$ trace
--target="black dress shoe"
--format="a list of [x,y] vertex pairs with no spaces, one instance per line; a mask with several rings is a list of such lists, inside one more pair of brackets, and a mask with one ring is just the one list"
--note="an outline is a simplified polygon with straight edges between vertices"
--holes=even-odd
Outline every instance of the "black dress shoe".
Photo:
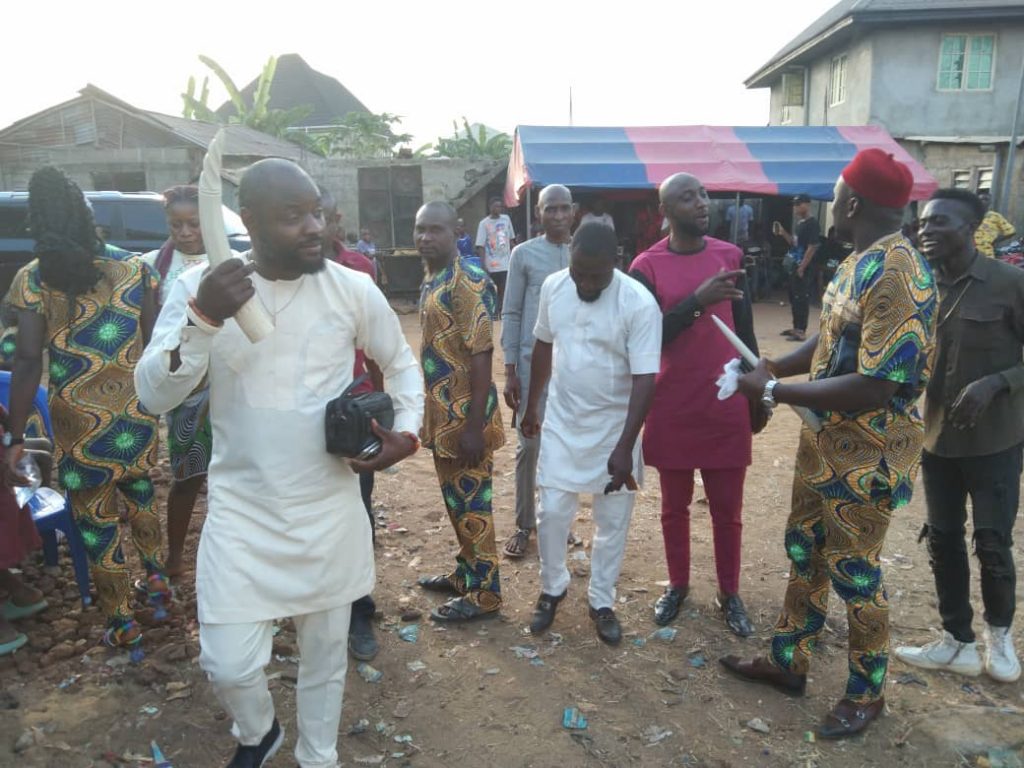
[[875,701],[864,704],[845,699],[841,700],[825,718],[818,730],[818,736],[823,739],[836,740],[850,737],[864,731],[872,722],[883,714],[885,702],[883,697]]
[[738,595],[731,595],[724,598],[718,597],[719,606],[724,615],[726,623],[732,632],[738,636],[744,638],[753,635],[755,630],[747,614],[744,604]]
[[252,746],[239,745],[233,758],[226,768],[262,768],[270,760],[283,744],[284,738],[284,732],[275,718],[270,729],[258,745]]
[[368,662],[373,660],[379,652],[379,644],[374,632],[371,617],[358,612],[352,611],[348,639],[348,649],[353,658],[362,661]]
[[535,606],[530,627],[531,634],[539,634],[549,628],[553,622],[558,605],[565,598],[567,590],[560,595],[554,596],[542,592]]
[[654,616],[655,623],[661,626],[665,626],[674,620],[678,615],[680,608],[688,593],[688,587],[678,588],[669,585],[655,603]]
[[617,645],[621,642],[622,632],[620,624],[612,608],[607,608],[595,609],[590,606],[589,613],[590,617],[595,623],[598,635],[601,640],[607,644],[612,645]]

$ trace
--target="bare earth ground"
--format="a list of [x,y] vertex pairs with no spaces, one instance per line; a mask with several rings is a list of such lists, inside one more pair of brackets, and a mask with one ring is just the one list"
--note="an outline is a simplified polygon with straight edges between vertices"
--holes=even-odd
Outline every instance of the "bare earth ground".
[[[787,582],[782,542],[799,421],[784,410],[754,443],[754,461],[746,486],[746,521],[742,589],[759,634],[745,642],[730,635],[716,613],[710,528],[704,504],[694,506],[694,569],[691,594],[670,641],[650,637],[652,605],[666,577],[660,529],[657,483],[652,473],[637,505],[620,586],[618,610],[628,636],[617,650],[598,643],[586,612],[586,577],[592,528],[585,508],[576,527],[586,546],[573,549],[576,576],[550,635],[536,642],[524,631],[539,587],[535,546],[524,560],[503,565],[504,615],[500,620],[446,631],[424,619],[435,599],[414,587],[417,574],[444,572],[454,553],[454,537],[443,511],[429,456],[424,452],[377,480],[379,633],[383,649],[374,664],[384,677],[369,684],[350,666],[340,745],[344,765],[430,766],[489,765],[504,768],[591,766],[1010,766],[1024,754],[1024,686],[915,671],[893,661],[886,695],[889,713],[863,737],[843,744],[814,743],[807,734],[841,693],[845,678],[846,617],[836,596],[806,698],[796,700],[734,681],[720,672],[716,659],[725,654],[763,652]],[[178,581],[180,599],[170,624],[147,632],[147,659],[138,666],[126,665],[124,655],[94,647],[101,620],[94,608],[81,612],[65,554],[57,576],[29,566],[27,576],[48,593],[52,608],[23,626],[33,643],[0,664],[0,766],[69,768],[147,766],[150,740],[156,740],[176,768],[212,768],[225,764],[233,749],[226,719],[199,670],[192,574]],[[920,492],[891,526],[885,554],[895,642],[927,640],[938,619],[927,556],[916,540],[924,512]],[[286,623],[276,641],[271,685],[288,741],[271,765],[294,766],[295,633]],[[511,441],[496,457],[495,512],[500,542],[513,528],[513,449]],[[788,308],[765,302],[756,307],[761,349],[771,356],[787,349],[778,332],[787,325]],[[417,643],[398,638],[402,612],[421,611]],[[590,722],[585,731],[570,732],[562,727],[563,709],[578,706]],[[402,321],[414,349],[419,345],[417,317],[407,313]],[[202,501],[188,545],[193,557],[205,507]],[[747,726],[756,717],[768,726],[768,734]]]

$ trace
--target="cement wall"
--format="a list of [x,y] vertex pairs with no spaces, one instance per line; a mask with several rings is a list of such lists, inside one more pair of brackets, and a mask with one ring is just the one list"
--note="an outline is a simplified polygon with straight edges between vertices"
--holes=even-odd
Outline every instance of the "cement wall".
[[[1021,53],[1024,49],[1024,23],[1013,22],[998,25],[972,26],[931,26],[912,29],[888,29],[874,33],[875,60],[880,66],[874,71],[870,122],[883,125],[895,137],[916,136],[1006,136],[1010,134],[1021,72]],[[943,33],[996,34],[993,89],[985,91],[941,91],[937,90],[940,49]]]
[[[872,70],[873,52],[870,38],[855,39],[847,48],[833,51],[813,63],[808,69],[807,105],[807,125],[860,125],[868,122],[872,95]],[[841,104],[830,106],[829,102],[830,96],[829,91],[832,59],[843,54],[847,56],[845,87],[845,98]],[[770,110],[770,125],[783,125],[783,108],[782,77],[771,87]],[[790,125],[804,125],[803,109],[790,107]]]

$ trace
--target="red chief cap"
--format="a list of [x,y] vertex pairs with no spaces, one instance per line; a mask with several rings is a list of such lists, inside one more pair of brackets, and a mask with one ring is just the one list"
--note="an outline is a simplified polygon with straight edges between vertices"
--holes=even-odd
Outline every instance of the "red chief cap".
[[912,173],[906,165],[896,160],[893,155],[877,148],[871,148],[859,152],[841,173],[843,180],[860,196],[880,206],[891,208],[904,208],[909,201],[913,183]]

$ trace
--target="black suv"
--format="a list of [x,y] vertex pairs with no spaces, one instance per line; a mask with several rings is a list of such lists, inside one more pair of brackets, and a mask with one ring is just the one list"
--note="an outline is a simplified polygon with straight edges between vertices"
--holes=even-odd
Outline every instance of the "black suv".
[[[161,195],[153,192],[124,193],[123,192],[84,192],[92,207],[96,224],[101,227],[108,243],[132,252],[143,253],[160,248],[168,237],[168,229]],[[33,258],[34,242],[28,232],[28,192],[0,192],[0,297],[5,296],[17,270]],[[232,250],[246,251],[252,246],[240,216],[223,206],[226,231]]]

